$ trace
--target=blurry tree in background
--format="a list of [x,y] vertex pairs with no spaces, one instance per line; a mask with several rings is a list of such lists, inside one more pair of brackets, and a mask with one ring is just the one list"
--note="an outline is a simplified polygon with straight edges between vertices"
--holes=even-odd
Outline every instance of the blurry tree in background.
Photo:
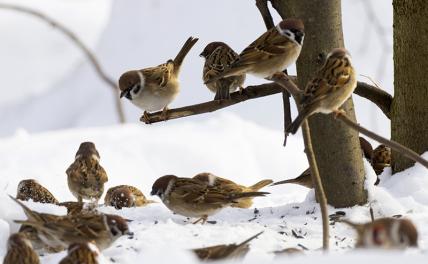
[[[365,203],[368,199],[364,186],[365,173],[359,141],[358,132],[352,130],[344,124],[336,121],[332,115],[315,115],[309,118],[309,124],[312,136],[312,142],[320,174],[328,203],[336,207],[347,207]],[[323,63],[323,59],[333,48],[344,47],[342,26],[341,5],[341,0],[271,0],[273,6],[283,18],[297,17],[303,19],[305,26],[305,39],[302,51],[297,63],[298,84],[302,89]],[[348,117],[356,121],[352,97],[342,107],[346,112]]]
[[[428,151],[428,105],[427,101],[428,97],[428,45],[428,6],[426,0],[393,0],[394,58],[394,98],[391,111],[391,138],[396,141],[410,148],[420,154]],[[410,167],[414,162],[393,151],[392,162],[393,171],[398,172]]]

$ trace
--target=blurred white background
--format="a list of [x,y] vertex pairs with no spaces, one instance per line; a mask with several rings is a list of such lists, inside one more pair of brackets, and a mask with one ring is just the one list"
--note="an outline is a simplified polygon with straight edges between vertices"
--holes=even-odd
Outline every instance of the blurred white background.
[[[181,93],[171,107],[183,106],[210,100],[214,96],[202,85],[201,76],[203,59],[198,56],[207,43],[217,40],[225,41],[238,52],[266,30],[253,0],[243,0],[173,0],[15,0],[7,2],[33,7],[60,21],[74,31],[96,54],[105,70],[116,80],[125,70],[157,65],[175,56],[184,41],[191,35],[199,37],[199,41],[187,57],[181,75]],[[1,34],[0,51],[0,68],[2,81],[0,103],[0,136],[7,136],[22,128],[30,132],[37,132],[67,128],[105,125],[117,123],[112,90],[101,81],[80,51],[58,31],[38,19],[10,11],[0,10],[0,30]],[[344,0],[342,1],[344,31],[346,47],[351,53],[358,72],[371,77],[392,94],[393,82],[392,45],[392,0]],[[282,102],[280,94],[240,104],[223,110],[272,129],[282,130]],[[389,136],[389,125],[386,118],[374,105],[354,95],[358,121],[385,136]],[[138,122],[141,112],[124,99],[127,122]],[[219,115],[218,113],[187,118],[186,123]],[[245,85],[261,83],[265,80],[248,77]],[[272,8],[276,23],[280,18]],[[360,80],[370,82],[366,78],[359,76]],[[293,116],[297,113],[293,105]],[[183,119],[170,122],[184,122]],[[153,126],[163,126],[162,122]],[[290,72],[295,73],[294,67]]]

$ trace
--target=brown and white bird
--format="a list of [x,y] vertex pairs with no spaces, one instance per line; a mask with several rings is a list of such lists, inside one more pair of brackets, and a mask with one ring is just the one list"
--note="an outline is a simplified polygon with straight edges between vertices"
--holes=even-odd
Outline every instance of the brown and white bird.
[[417,247],[418,233],[414,224],[408,219],[384,218],[380,218],[364,224],[358,224],[345,220],[339,220],[351,226],[357,233],[357,238],[356,247],[361,248],[395,249],[403,249],[409,247]]
[[30,242],[23,233],[15,233],[10,236],[8,240],[7,247],[7,251],[6,255],[3,260],[3,264],[39,264],[40,262],[39,257],[35,251],[34,251]]
[[54,247],[50,247],[48,246],[39,238],[37,229],[31,226],[25,225],[21,225],[19,232],[25,235],[27,239],[31,242],[33,249],[37,251],[38,252],[43,252],[56,253],[64,250],[65,248],[62,246]]
[[304,34],[304,26],[302,20],[290,18],[282,21],[275,27],[268,30],[253,42],[240,53],[238,59],[220,74],[211,78],[204,83],[210,83],[229,76],[238,76],[247,73],[254,75],[261,78],[270,78],[274,73],[283,71],[297,60],[303,44]]
[[[211,173],[205,173],[200,173],[194,176],[193,179],[197,179],[209,185],[209,186],[213,186],[226,192],[232,193],[247,192],[257,192],[262,188],[272,183],[273,181],[269,179],[264,180],[260,181],[253,185],[248,187],[238,184],[230,180],[223,178],[217,176]],[[252,198],[250,197],[248,198],[244,198],[240,199],[235,203],[232,204],[231,207],[243,208],[247,208],[251,207],[252,203]]]
[[16,223],[34,227],[37,231],[37,236],[50,248],[67,247],[71,244],[76,243],[85,243],[90,241],[95,242],[100,249],[104,249],[108,247],[117,239],[123,235],[131,235],[127,222],[124,218],[116,215],[104,214],[82,214],[62,216],[35,212],[18,200],[9,196],[22,207],[28,219],[26,220],[15,220]]
[[155,195],[159,196],[163,203],[172,211],[178,214],[188,217],[195,217],[200,218],[195,223],[201,222],[205,223],[208,217],[233,204],[239,202],[240,199],[245,198],[263,196],[270,193],[264,192],[230,192],[207,184],[199,180],[190,178],[180,178],[174,175],[165,175],[156,180],[152,187],[151,195]]
[[32,179],[28,179],[26,180],[22,180],[18,185],[16,198],[20,200],[27,201],[31,199],[33,202],[46,203],[58,204],[58,200],[53,196],[51,192],[36,181],[36,180]]
[[[203,69],[203,76],[202,76],[204,83],[212,78],[217,76],[223,72],[238,58],[238,54],[224,42],[211,42],[205,47],[200,56],[205,58],[205,63]],[[232,76],[220,79],[214,82],[206,84],[208,89],[215,94],[214,100],[219,100],[230,99],[230,93],[235,91],[239,88],[242,89],[242,86],[245,80],[246,74],[242,74],[240,75]]]
[[312,189],[313,187],[312,179],[311,174],[310,168],[308,168],[297,177],[293,179],[290,179],[277,182],[273,183],[272,186],[276,185],[287,184],[297,184],[302,186],[308,188]]
[[263,233],[263,231],[259,233],[238,244],[231,244],[219,245],[201,248],[193,249],[193,251],[200,260],[205,261],[211,261],[238,258],[243,258],[248,253],[249,249],[249,242],[253,240],[259,236]]
[[373,150],[373,153],[371,159],[371,164],[377,175],[380,175],[383,171],[385,167],[390,167],[391,165],[391,148],[388,147],[382,144],[381,144]]
[[357,84],[356,73],[351,63],[351,59],[348,51],[342,48],[336,48],[331,51],[327,58],[325,63],[321,69],[317,72],[315,77],[308,83],[304,91],[303,96],[300,102],[302,106],[298,116],[286,130],[286,132],[296,133],[301,124],[305,119],[313,114],[318,113],[328,114],[334,112],[337,114],[343,113],[338,109],[352,94]]
[[98,264],[99,262],[99,257],[101,253],[95,244],[88,242],[84,243],[76,243],[72,244],[69,246],[67,256],[66,256],[58,263],[61,264],[76,264],[80,263],[85,264]]
[[197,38],[189,37],[175,58],[157,66],[138,70],[134,70],[128,71],[121,75],[119,79],[120,97],[125,97],[138,107],[144,110],[144,115],[146,118],[148,112],[162,110],[166,118],[167,107],[175,98],[178,94],[180,90],[179,80],[178,78],[182,63],[185,57],[198,40]]
[[140,207],[145,206],[151,203],[155,203],[155,201],[146,199],[143,193],[137,188],[133,186],[127,185],[120,185],[118,186],[112,187],[108,190],[104,199],[105,205],[113,206],[117,209],[121,209],[124,207]]
[[70,165],[66,171],[68,178],[68,186],[73,195],[78,199],[78,202],[82,202],[83,199],[94,200],[97,202],[102,195],[104,190],[104,185],[108,180],[107,174],[103,167],[99,164],[100,156],[93,142],[82,142],[76,154],[74,162]]

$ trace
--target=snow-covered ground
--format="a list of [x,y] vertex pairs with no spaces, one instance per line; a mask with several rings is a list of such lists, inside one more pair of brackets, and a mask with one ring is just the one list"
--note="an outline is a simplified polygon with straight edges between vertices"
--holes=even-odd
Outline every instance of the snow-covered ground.
[[[200,172],[207,171],[249,185],[265,178],[279,180],[294,177],[307,167],[300,141],[295,137],[291,137],[286,148],[281,147],[282,134],[229,114],[201,122],[166,123],[158,127],[131,125],[68,130],[30,135],[23,131],[18,132],[13,137],[0,139],[0,209],[0,256],[5,254],[4,244],[10,232],[16,231],[18,226],[11,221],[25,217],[20,207],[8,198],[6,194],[15,195],[18,181],[33,177],[49,189],[61,201],[74,200],[67,186],[65,170],[72,161],[80,142],[89,140],[95,143],[101,155],[101,163],[110,177],[106,188],[120,184],[130,184],[140,188],[147,196],[155,179],[166,174],[190,177]],[[354,243],[355,234],[347,226],[337,223],[331,227],[331,244],[333,257],[321,257],[321,221],[318,205],[314,202],[314,192],[295,185],[284,185],[264,188],[272,193],[266,197],[256,199],[252,209],[226,209],[211,218],[217,224],[194,225],[181,216],[172,214],[162,203],[153,204],[143,208],[128,208],[118,211],[110,207],[104,207],[101,211],[119,214],[131,220],[130,227],[135,234],[133,240],[123,236],[109,248],[102,252],[108,263],[135,263],[135,259],[141,259],[142,263],[166,263],[180,259],[179,263],[196,263],[187,249],[224,243],[239,242],[260,231],[265,232],[251,243],[251,250],[244,260],[249,263],[264,263],[274,260],[273,251],[288,247],[296,247],[300,244],[311,250],[305,252],[310,258],[297,257],[287,261],[298,263],[314,260],[326,263],[338,263],[350,257],[349,252]],[[407,258],[421,263],[427,248],[428,228],[426,224],[428,217],[428,172],[419,165],[391,177],[389,170],[383,174],[381,184],[377,187],[371,186],[375,179],[374,172],[367,166],[367,184],[372,208],[376,217],[389,216],[400,214],[413,220],[417,226],[420,236],[418,250],[410,250],[405,253]],[[339,210],[344,211],[349,219],[362,222],[369,220],[369,205],[343,209],[328,208],[330,214]],[[376,258],[398,262],[397,257],[376,253],[368,254],[352,256],[356,262]],[[30,207],[52,213],[65,213],[64,208],[27,202]],[[42,256],[43,263],[56,263],[66,252]],[[304,238],[297,238],[292,235],[292,230]]]

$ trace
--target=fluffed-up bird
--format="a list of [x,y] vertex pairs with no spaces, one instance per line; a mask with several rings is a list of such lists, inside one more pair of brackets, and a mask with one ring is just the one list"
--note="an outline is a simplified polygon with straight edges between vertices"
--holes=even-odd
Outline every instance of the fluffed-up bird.
[[[249,192],[257,192],[262,188],[274,182],[270,179],[262,180],[251,186],[247,187],[236,183],[232,181],[215,175],[211,173],[205,173],[200,173],[194,176],[193,179],[196,179],[206,183],[207,184],[230,193]],[[254,199],[250,197],[248,198],[243,198],[238,200],[237,203],[233,203],[230,207],[245,208],[249,208],[253,204],[252,199]]]
[[134,70],[128,71],[122,74],[119,79],[120,97],[125,97],[131,101],[136,106],[143,110],[144,110],[144,116],[148,121],[147,116],[148,112],[163,110],[163,114],[166,119],[168,105],[173,101],[180,91],[179,78],[178,78],[182,63],[188,53],[198,40],[197,38],[189,37],[175,58],[157,66],[138,70]]
[[238,59],[234,61],[231,65],[220,74],[207,80],[206,84],[214,82],[222,78],[233,76],[238,76],[246,73],[254,75],[261,78],[270,78],[274,73],[283,71],[292,64],[296,62],[302,48],[304,37],[304,25],[301,19],[290,18],[282,21],[276,26],[268,30],[253,42],[240,53]]
[[137,188],[133,186],[127,185],[118,185],[120,186],[111,187],[107,192],[104,201],[105,205],[113,206],[117,209],[121,209],[124,207],[140,207],[145,206],[151,203],[155,203],[155,201],[146,199],[143,193]]
[[[205,82],[217,76],[222,73],[238,58],[238,54],[224,42],[210,42],[204,49],[200,55],[201,57],[205,58],[205,63],[203,69],[203,74],[202,78],[204,82]],[[246,75],[244,73],[239,75],[226,77],[210,83],[206,84],[208,89],[215,94],[214,100],[219,100],[230,99],[230,93],[235,91],[239,88],[242,89],[243,84],[245,80]]]
[[335,48],[328,55],[325,63],[312,80],[306,86],[300,101],[301,109],[297,117],[285,131],[289,133],[295,134],[303,121],[310,116],[317,113],[329,114],[333,112],[337,114],[342,114],[339,108],[352,94],[357,84],[356,73],[351,63],[351,59],[348,51],[342,48]]
[[418,247],[418,233],[416,227],[409,219],[385,218],[380,218],[371,222],[359,224],[344,219],[339,221],[350,225],[357,233],[357,241],[355,246],[358,248],[387,249],[404,249],[408,247]]
[[20,200],[27,201],[31,199],[34,202],[45,203],[58,204],[58,201],[50,191],[44,187],[34,179],[25,179],[27,180],[22,180],[18,185],[16,198]]
[[203,248],[193,249],[193,251],[200,260],[205,261],[211,261],[228,259],[232,259],[243,258],[248,253],[249,249],[249,242],[250,242],[259,236],[264,232],[262,231],[242,242],[238,244],[231,244],[217,245]]
[[27,238],[25,234],[21,233],[15,233],[10,236],[7,243],[7,252],[3,260],[3,264],[39,264],[40,262],[39,257],[35,251],[34,251],[30,242]]
[[67,255],[58,263],[60,264],[98,264],[99,262],[99,257],[101,253],[100,252],[96,245],[90,242],[85,242],[87,243],[76,243],[72,244],[69,246]]
[[104,190],[104,185],[108,180],[107,174],[103,167],[99,164],[100,156],[93,142],[82,142],[75,156],[75,161],[70,165],[66,171],[68,183],[68,186],[73,195],[81,202],[85,199],[90,200],[95,200],[97,204],[99,199],[102,195]]
[[209,185],[202,181],[190,178],[181,178],[174,175],[166,175],[157,179],[154,183],[152,187],[151,195],[158,195],[167,208],[176,213],[188,217],[200,218],[195,223],[201,222],[205,223],[208,217],[233,204],[238,203],[240,199],[252,197],[264,196],[270,193],[264,192],[231,192]]

